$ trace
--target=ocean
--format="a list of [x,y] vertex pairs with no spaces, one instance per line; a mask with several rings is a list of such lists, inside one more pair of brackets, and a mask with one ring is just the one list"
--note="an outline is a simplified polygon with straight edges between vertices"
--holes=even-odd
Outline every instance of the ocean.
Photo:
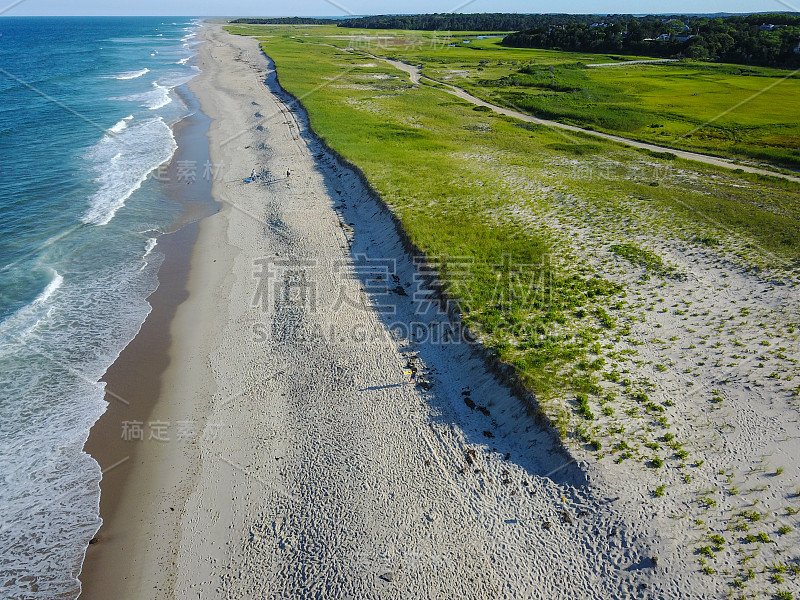
[[181,18],[0,18],[0,347],[0,598],[75,598],[81,590],[77,579],[88,543],[99,529],[100,466],[82,450],[90,429],[106,408],[105,385],[98,380],[139,330],[151,309],[146,299],[157,286],[157,271],[163,259],[156,240],[180,221],[188,208],[170,197],[161,172],[178,147],[172,128],[194,110],[186,98],[185,84],[199,71],[192,65],[198,21]]

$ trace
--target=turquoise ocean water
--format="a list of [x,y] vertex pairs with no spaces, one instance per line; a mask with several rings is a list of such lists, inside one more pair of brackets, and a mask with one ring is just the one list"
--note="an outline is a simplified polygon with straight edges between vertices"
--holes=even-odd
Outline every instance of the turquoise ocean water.
[[171,128],[191,111],[176,91],[198,72],[192,63],[196,21],[172,18],[0,18],[0,515],[0,598],[75,598],[79,591],[78,576],[87,544],[99,526],[99,465],[81,450],[91,427],[105,410],[104,387],[99,378],[137,332],[150,310],[145,298],[155,289],[161,257],[155,240],[179,218],[182,208],[168,198],[157,169],[173,156],[177,144]]

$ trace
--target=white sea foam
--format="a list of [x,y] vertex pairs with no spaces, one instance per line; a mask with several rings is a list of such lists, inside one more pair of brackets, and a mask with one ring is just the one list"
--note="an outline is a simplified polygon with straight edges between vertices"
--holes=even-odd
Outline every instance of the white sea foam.
[[44,290],[27,306],[22,309],[17,315],[18,319],[16,324],[18,327],[25,322],[26,329],[20,333],[20,339],[25,340],[32,331],[35,330],[43,318],[50,315],[50,309],[44,308],[48,303],[48,301],[58,289],[62,286],[64,279],[57,271],[53,270],[53,277]]
[[[0,393],[0,420],[4,426],[0,439],[0,463],[4,466],[0,491],[0,504],[3,508],[3,525],[0,529],[0,547],[16,550],[3,553],[3,598],[75,598],[79,590],[75,565],[100,525],[98,481],[102,478],[98,464],[82,450],[90,428],[105,410],[104,385],[97,381],[141,325],[149,309],[144,299],[155,287],[155,266],[142,271],[118,262],[113,267],[99,264],[88,273],[82,268],[63,277],[54,271],[50,282],[33,302],[0,324],[0,336],[10,340],[0,346],[4,381]],[[38,591],[18,576],[20,572],[34,578]],[[76,247],[85,262],[97,258]]]
[[53,277],[51,281],[35,300],[32,302],[32,306],[39,306],[45,303],[63,284],[63,278],[55,269],[53,272]]
[[134,118],[133,115],[128,115],[130,116],[124,118],[118,122],[112,127],[111,127],[109,131],[114,133],[118,133],[122,131],[128,127],[128,122]]
[[157,238],[148,238],[145,248],[145,252],[142,258],[142,263],[139,269],[140,272],[145,270],[150,266],[151,260],[147,258],[151,255],[151,254],[157,245]]
[[112,76],[112,78],[120,80],[126,80],[135,79],[141,77],[150,72],[151,69],[145,68],[138,71],[123,72],[117,75]]
[[148,238],[146,243],[145,252],[142,259],[146,259],[151,253],[157,244],[157,238]]
[[162,108],[168,104],[172,101],[170,94],[170,88],[165,87],[158,84],[154,82],[155,89],[157,93],[157,99],[151,104],[147,107],[151,110],[156,110]]
[[175,72],[165,73],[164,77],[161,79],[161,83],[167,88],[172,89],[180,86],[188,82],[201,72],[198,66],[192,65],[189,69],[190,72],[188,74],[185,68]]
[[[117,104],[118,123],[108,120],[89,152],[70,146],[68,156],[82,185],[89,186],[76,207],[53,205],[54,216],[65,217],[64,230],[48,239],[36,256],[27,256],[23,265],[7,265],[12,282],[19,269],[35,269],[35,286],[26,305],[0,320],[0,363],[2,374],[0,389],[0,503],[3,520],[0,532],[0,549],[0,598],[75,598],[81,589],[76,577],[82,555],[98,527],[100,466],[82,450],[90,428],[105,410],[104,387],[98,380],[140,328],[151,307],[144,299],[157,287],[157,273],[164,256],[154,241],[178,207],[164,206],[160,194],[148,194],[146,178],[171,157],[176,145],[167,124],[185,113],[177,94],[169,94],[173,79],[192,70],[172,63],[194,52],[181,46],[182,27],[165,28],[160,41],[149,37],[85,40],[83,34],[64,38],[64,43],[93,50],[75,57],[81,74],[75,77],[76,93],[91,103],[99,92],[107,96],[140,93],[134,102]],[[97,74],[90,66],[100,56],[107,65]],[[126,228],[95,227],[115,219]],[[27,289],[29,278],[19,277],[19,289]],[[97,43],[109,44],[109,53],[97,50]],[[163,60],[145,61],[150,52]],[[122,36],[126,27],[108,29]],[[134,237],[131,232],[144,229],[148,232]],[[158,111],[171,96],[172,104]],[[53,267],[41,273],[41,265]],[[31,78],[41,74],[33,68]]]
[[94,169],[97,173],[95,180],[99,188],[89,199],[89,208],[82,218],[83,223],[95,225],[107,225],[135,191],[139,189],[149,174],[159,166],[170,159],[177,147],[172,131],[160,117],[153,119],[149,119],[127,128],[116,135],[105,135],[87,156],[95,165]]
[[127,96],[110,98],[116,100],[138,102],[142,106],[151,110],[157,110],[164,107],[172,101],[170,94],[170,88],[163,86],[156,82],[153,82],[153,89],[145,92],[133,94]]
[[181,59],[174,64],[184,65],[193,57],[189,56]]
[[48,301],[63,284],[64,280],[62,276],[54,269],[52,271],[52,278],[45,288],[35,299],[12,314],[0,323],[0,333],[5,334],[23,339],[37,326],[47,309]]

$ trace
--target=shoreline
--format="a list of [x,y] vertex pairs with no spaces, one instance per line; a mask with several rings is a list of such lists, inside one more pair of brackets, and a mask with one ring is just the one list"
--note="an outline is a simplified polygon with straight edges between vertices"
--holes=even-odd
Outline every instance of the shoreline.
[[[124,577],[120,569],[131,547],[128,533],[137,526],[126,511],[150,478],[136,477],[143,465],[152,463],[155,456],[141,445],[165,445],[173,463],[177,458],[175,444],[148,439],[153,432],[162,437],[162,432],[148,428],[158,408],[165,385],[164,376],[173,360],[171,350],[175,342],[171,327],[179,308],[189,298],[188,285],[194,248],[198,239],[201,221],[217,210],[210,193],[211,182],[202,177],[202,169],[208,157],[206,134],[210,120],[203,114],[193,93],[184,85],[174,90],[193,112],[172,127],[178,147],[166,167],[165,195],[182,206],[181,216],[159,238],[155,250],[165,256],[158,272],[158,287],[147,299],[152,309],[138,332],[108,369],[102,379],[106,384],[107,409],[90,431],[84,450],[96,460],[103,471],[100,487],[100,514],[102,524],[86,551],[79,578],[82,588],[80,598],[105,598],[108,577]],[[185,175],[181,175],[181,163],[198,165],[197,180],[184,186]],[[143,440],[137,440],[132,428],[141,422]],[[175,436],[175,424],[170,422],[171,434]],[[145,520],[145,511],[139,510],[141,520]],[[197,201],[206,195],[208,200]]]

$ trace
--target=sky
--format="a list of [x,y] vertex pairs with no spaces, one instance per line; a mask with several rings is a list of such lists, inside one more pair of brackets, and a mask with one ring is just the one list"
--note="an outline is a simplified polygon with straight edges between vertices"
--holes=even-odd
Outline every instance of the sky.
[[656,0],[476,0],[342,0],[297,0],[287,1],[253,0],[0,0],[0,14],[7,16],[126,15],[185,16],[339,16],[373,14],[402,14],[448,12],[590,13],[595,14],[624,13],[695,13],[781,11],[800,10],[800,0],[671,0],[667,2]]

